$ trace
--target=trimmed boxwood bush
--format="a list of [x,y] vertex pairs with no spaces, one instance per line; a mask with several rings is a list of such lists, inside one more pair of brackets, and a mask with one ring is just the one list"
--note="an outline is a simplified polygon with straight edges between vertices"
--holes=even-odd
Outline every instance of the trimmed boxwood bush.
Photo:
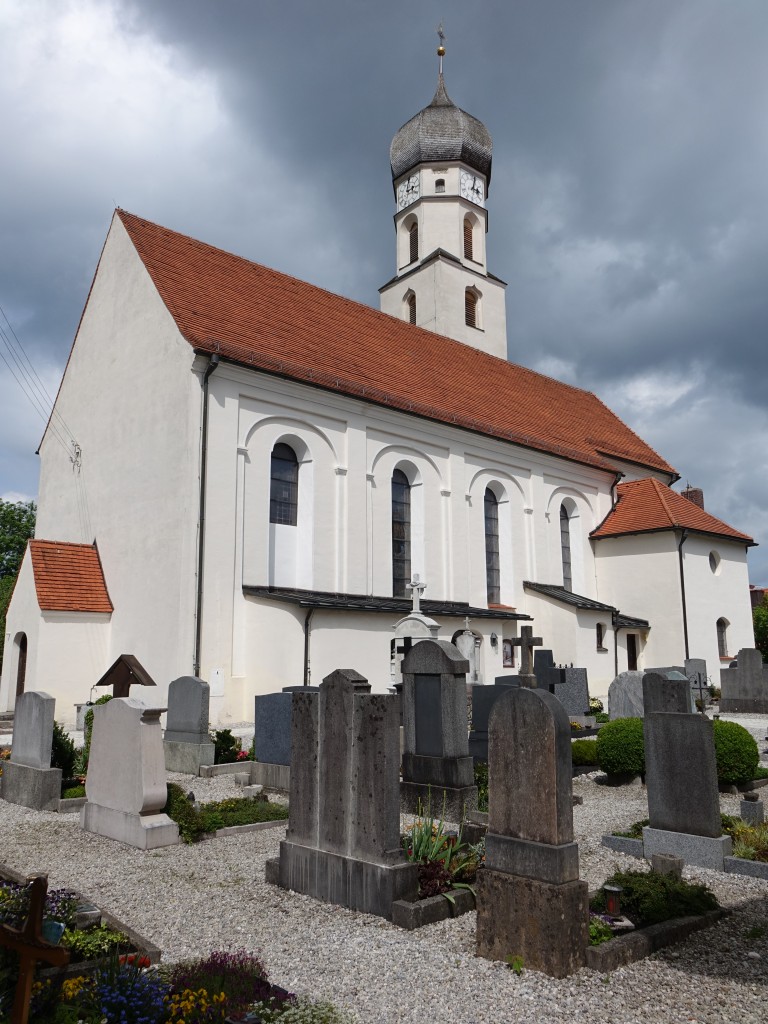
[[738,784],[754,780],[758,766],[759,758],[757,743],[747,729],[735,722],[716,720],[714,724],[714,740],[717,765],[718,781],[725,784]]
[[63,779],[70,779],[73,775],[77,755],[74,743],[66,731],[58,722],[54,722],[51,753],[51,767],[61,769]]
[[597,735],[596,744],[597,762],[601,770],[609,775],[626,774],[643,774],[645,770],[643,728],[643,721],[639,718],[623,718],[604,724]]
[[573,766],[586,766],[597,765],[597,742],[593,739],[578,739],[571,742],[572,760]]

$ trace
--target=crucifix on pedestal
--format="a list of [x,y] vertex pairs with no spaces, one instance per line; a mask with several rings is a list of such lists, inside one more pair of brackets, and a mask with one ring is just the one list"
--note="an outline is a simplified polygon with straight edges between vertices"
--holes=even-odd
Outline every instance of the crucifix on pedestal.
[[420,578],[419,574],[414,573],[411,582],[406,584],[406,588],[412,592],[412,600],[413,604],[412,613],[421,613],[420,604],[420,599],[427,585]]
[[521,637],[512,640],[512,646],[521,648],[521,663],[519,673],[520,677],[529,677],[529,681],[525,682],[520,681],[523,685],[535,687],[535,681],[531,683],[530,678],[536,679],[533,672],[533,650],[534,646],[540,646],[544,643],[542,637],[533,637],[533,627],[524,625],[521,629]]
[[17,929],[5,924],[0,924],[0,946],[16,951],[19,961],[19,974],[11,1017],[11,1024],[27,1024],[29,1015],[35,965],[39,961],[58,967],[66,965],[70,958],[69,951],[46,942],[42,936],[42,923],[47,891],[47,875],[39,874],[28,879],[30,886],[29,907],[27,917],[21,929]]

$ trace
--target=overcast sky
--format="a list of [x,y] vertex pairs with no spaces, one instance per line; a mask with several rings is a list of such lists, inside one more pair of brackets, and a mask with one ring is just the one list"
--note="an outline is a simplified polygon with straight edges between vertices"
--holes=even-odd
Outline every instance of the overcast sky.
[[[485,122],[494,139],[488,248],[490,270],[506,281],[510,357],[515,361],[594,391],[692,483],[704,489],[707,509],[762,543],[750,553],[752,582],[768,582],[768,0],[378,0],[0,0],[0,184],[0,303],[49,393],[55,394],[115,205],[373,306],[395,269],[389,143],[397,128],[431,100],[437,80],[436,25],[444,18],[447,52],[444,75],[451,100]],[[0,497],[10,500],[36,496],[41,420],[0,359]]]

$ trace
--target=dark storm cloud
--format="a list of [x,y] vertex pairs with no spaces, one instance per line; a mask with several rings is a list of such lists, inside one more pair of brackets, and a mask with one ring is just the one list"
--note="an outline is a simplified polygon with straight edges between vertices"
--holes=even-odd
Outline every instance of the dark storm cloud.
[[[0,170],[14,200],[0,207],[1,301],[34,355],[62,369],[114,204],[370,304],[393,271],[394,243],[388,149],[393,132],[432,97],[436,82],[435,25],[443,16],[447,35],[446,82],[453,101],[486,122],[495,140],[490,198],[489,266],[508,283],[507,306],[511,358],[594,390],[707,494],[708,509],[767,543],[752,557],[753,579],[768,582],[768,532],[765,528],[768,346],[768,132],[768,7],[763,0],[642,0],[525,0],[468,4],[450,0],[370,0],[102,0],[8,0],[0,81],[15,145],[0,156]],[[19,414],[6,432],[0,492],[34,493],[34,466],[20,473],[17,449],[25,432]]]

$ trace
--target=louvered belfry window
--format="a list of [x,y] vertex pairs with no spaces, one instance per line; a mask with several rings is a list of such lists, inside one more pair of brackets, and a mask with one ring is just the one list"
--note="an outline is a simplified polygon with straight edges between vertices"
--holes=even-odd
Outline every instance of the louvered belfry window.
[[411,580],[411,517],[410,484],[403,470],[395,469],[392,478],[392,561],[393,597],[408,597],[406,586]]
[[416,324],[416,296],[412,293],[408,297],[407,302],[409,323]]
[[297,526],[298,494],[298,459],[292,448],[288,444],[280,443],[273,448],[271,460],[270,505],[270,523],[293,526]]
[[470,289],[465,290],[465,322],[468,326],[477,327],[477,295]]
[[419,250],[418,223],[414,223],[409,230],[409,262],[412,263],[418,261]]
[[572,592],[572,578],[571,557],[570,534],[570,524],[568,512],[566,507],[563,503],[560,508],[560,519],[561,547],[563,574],[563,586],[566,591]]
[[464,259],[473,260],[473,235],[472,224],[469,218],[465,218],[463,225],[463,235]]
[[489,605],[500,603],[500,569],[499,546],[499,523],[498,500],[491,488],[486,488],[484,499],[485,538],[486,560],[487,600]]

